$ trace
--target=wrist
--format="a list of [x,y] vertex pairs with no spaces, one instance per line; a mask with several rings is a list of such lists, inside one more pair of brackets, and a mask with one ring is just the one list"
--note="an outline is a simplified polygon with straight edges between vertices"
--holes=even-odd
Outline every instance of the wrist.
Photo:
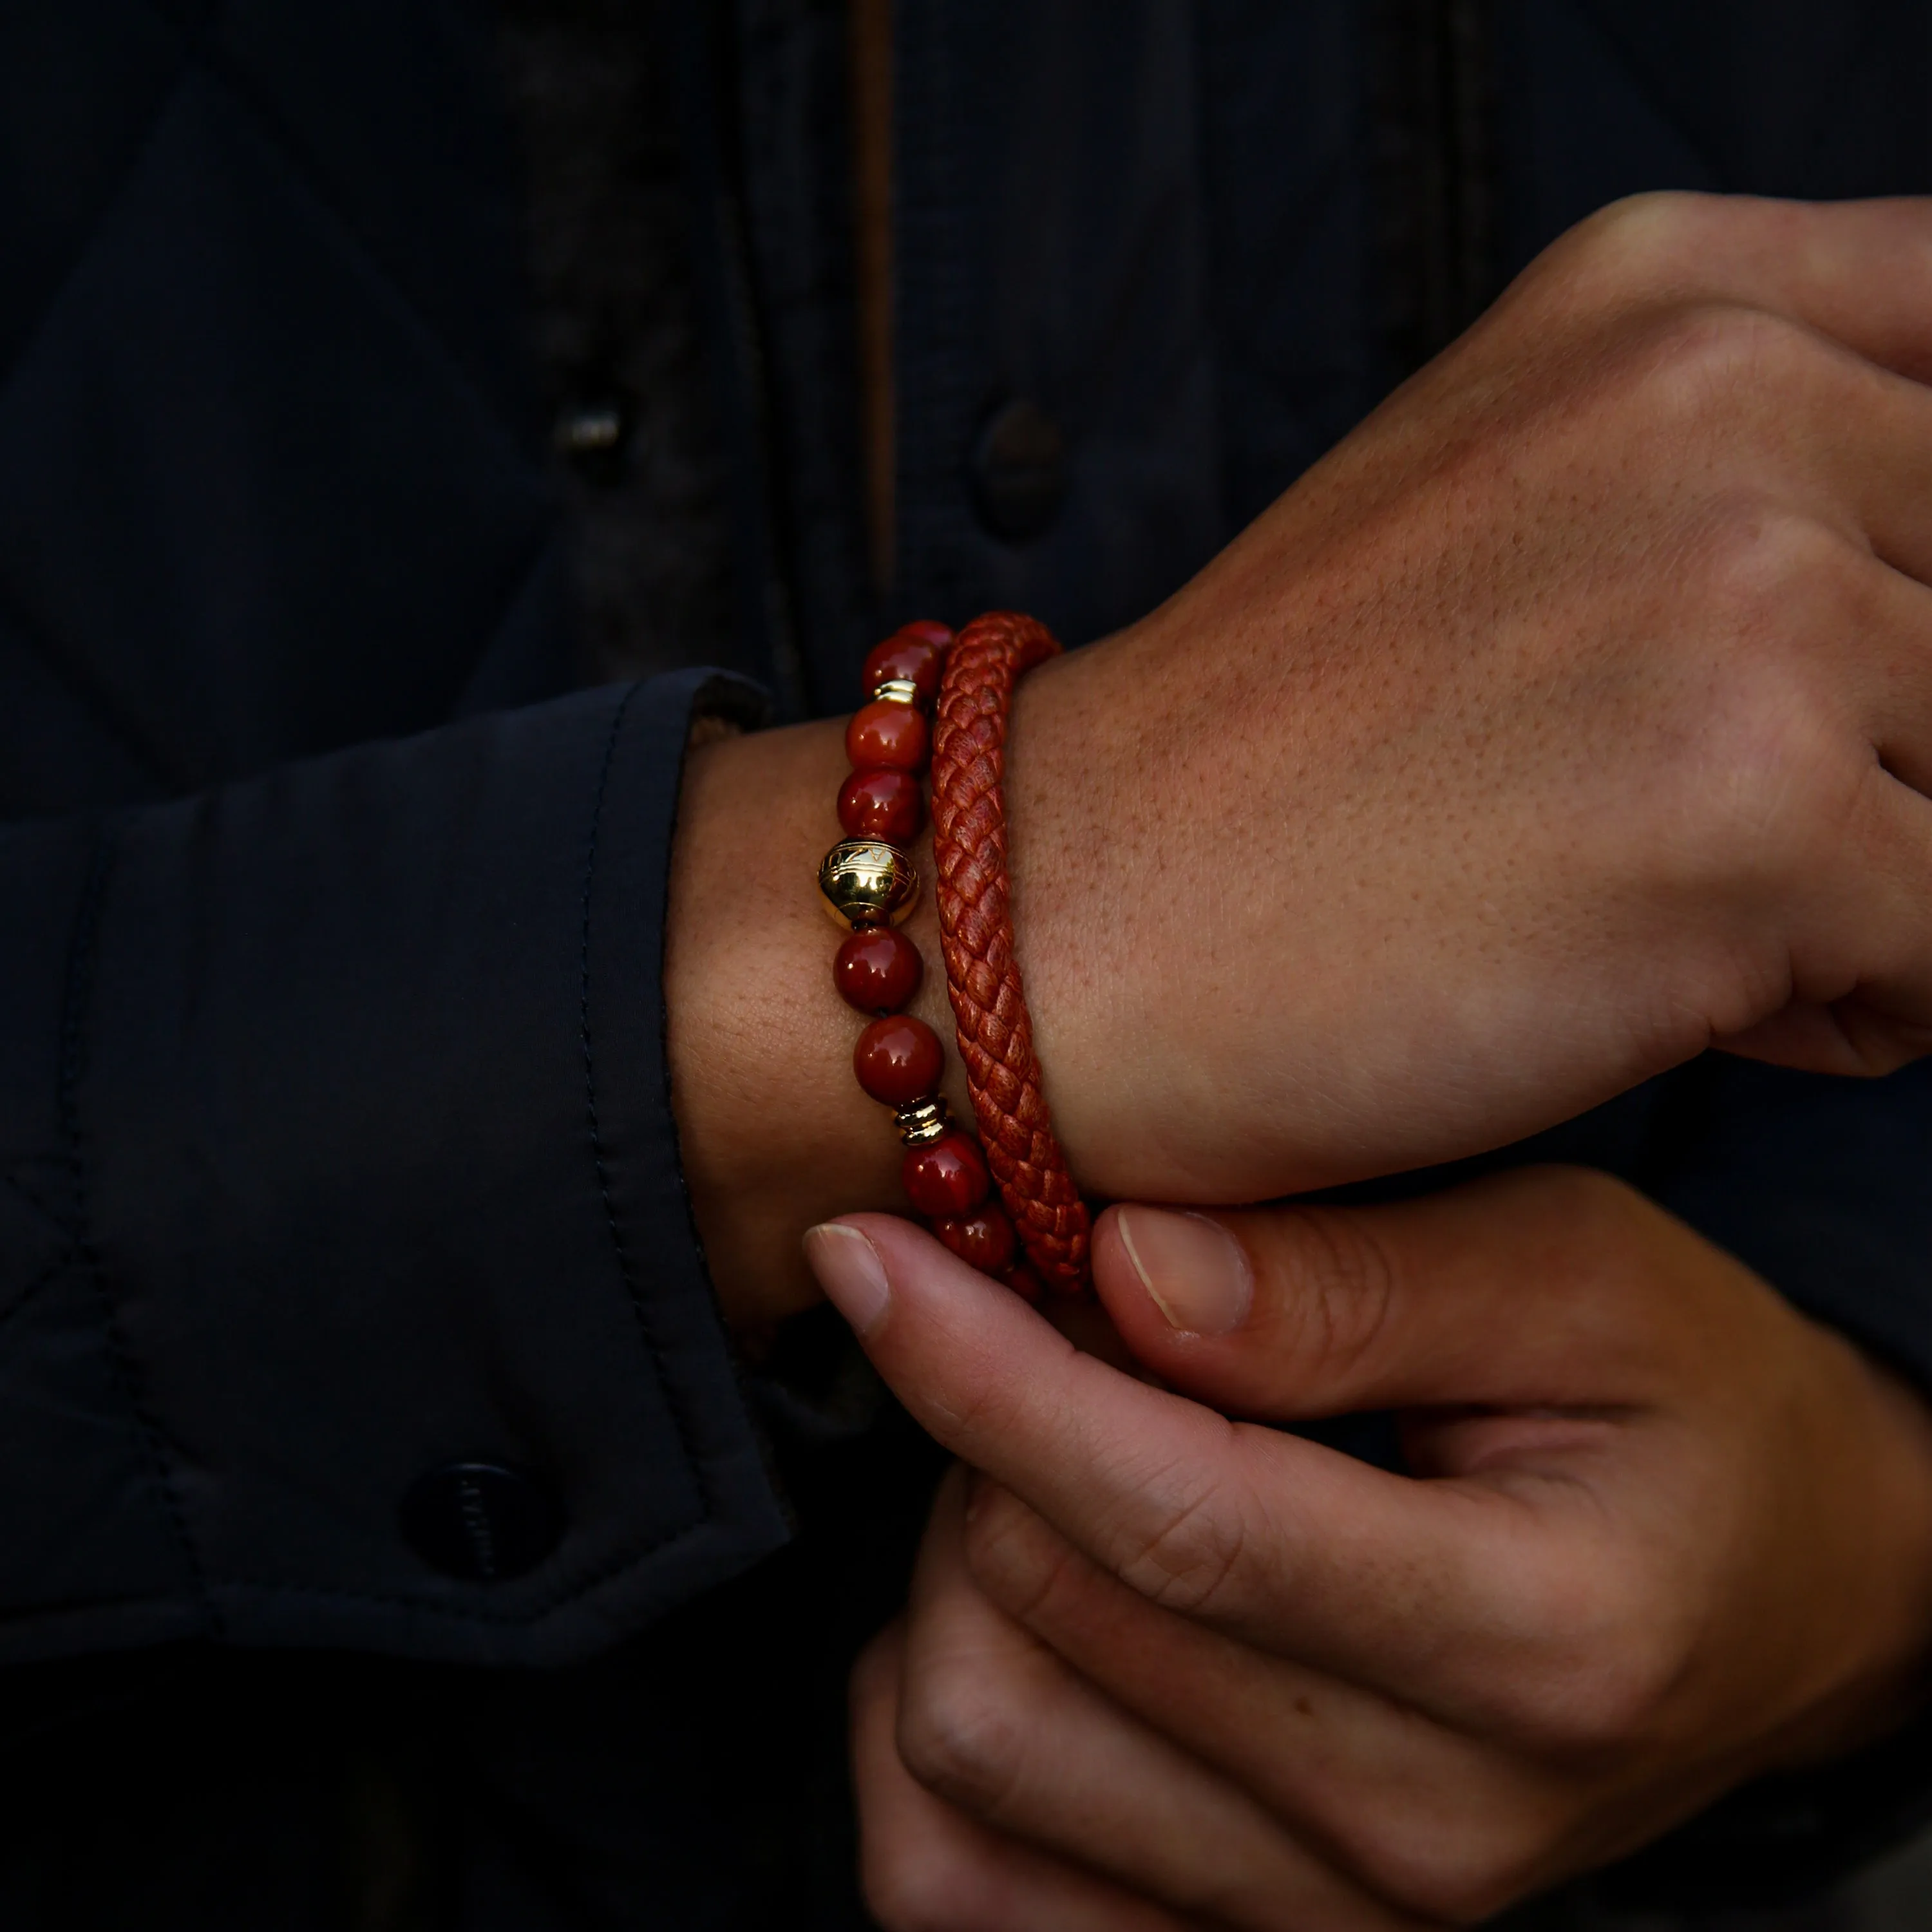
[[[746,1335],[800,1311],[820,1298],[799,1246],[806,1228],[835,1214],[865,1209],[904,1211],[898,1136],[852,1078],[851,1052],[862,1022],[835,992],[829,966],[838,940],[814,884],[818,862],[838,829],[830,807],[847,770],[842,722],[826,722],[762,734],[694,750],[688,761],[674,852],[664,975],[672,1103],[694,1216],[727,1322]],[[926,966],[913,1011],[949,1039],[951,1028],[929,888],[906,925]],[[956,1065],[949,1055],[948,1099],[968,1115]],[[924,880],[932,875],[929,840],[915,850]]]

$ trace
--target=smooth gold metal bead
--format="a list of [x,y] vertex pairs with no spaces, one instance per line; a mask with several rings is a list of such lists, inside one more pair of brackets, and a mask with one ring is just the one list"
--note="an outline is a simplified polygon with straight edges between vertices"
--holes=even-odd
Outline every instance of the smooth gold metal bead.
[[829,851],[819,870],[818,884],[830,914],[839,924],[854,932],[865,927],[902,923],[910,912],[916,897],[920,882],[916,868],[904,854],[884,840],[842,840]]
[[950,1129],[951,1122],[947,1105],[944,1097],[938,1095],[901,1106],[895,1112],[895,1123],[907,1147],[918,1148],[932,1144],[943,1137]]
[[874,686],[871,695],[874,701],[899,703],[917,707],[919,703],[919,692],[915,681],[906,679],[887,679]]

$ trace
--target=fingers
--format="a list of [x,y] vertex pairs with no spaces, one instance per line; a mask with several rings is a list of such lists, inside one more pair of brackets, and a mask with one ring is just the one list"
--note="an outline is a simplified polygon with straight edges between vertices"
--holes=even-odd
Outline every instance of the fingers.
[[1768,907],[1768,916],[1788,920],[1791,1018],[1773,1012],[1752,1028],[1714,1042],[1816,1071],[1866,1078],[1887,1073],[1922,1055],[1932,1041],[1932,802],[1918,788],[1932,775],[1932,716],[1923,724],[1882,724],[1876,735],[1878,754],[1856,772],[1858,790],[1843,813],[1820,811],[1813,886],[1802,913]]
[[1233,1414],[1285,1420],[1446,1402],[1601,1408],[1648,1402],[1684,1352],[1674,1345],[1686,1322],[1710,1318],[1703,1303],[1680,1304],[1670,1290],[1687,1241],[1704,1258],[1706,1245],[1624,1184],[1586,1169],[1519,1169],[1422,1199],[1381,1207],[1285,1208],[1202,1215],[1131,1204],[1108,1209],[1095,1230],[1095,1287],[1134,1354],[1175,1388]]
[[1017,1297],[960,1263],[928,1234],[888,1217],[866,1216],[815,1231],[808,1251],[827,1293],[854,1324],[872,1361],[920,1423],[949,1448],[1015,1491],[1100,1565],[1146,1596],[1278,1651],[1429,1707],[1493,1683],[1508,1664],[1532,1664],[1553,1630],[1574,1630],[1599,1583],[1593,1549],[1601,1520],[1588,1468],[1539,1469],[1526,1452],[1505,1478],[1420,1483],[1378,1471],[1314,1443],[1223,1418],[1080,1355]]
[[1250,1798],[1106,1700],[983,1597],[966,1574],[960,1532],[963,1488],[956,1483],[940,1498],[921,1557],[908,1615],[897,1735],[900,1758],[922,1784],[985,1823],[1086,1865],[1185,1916],[1260,1932],[1351,1932],[1414,1922],[1376,1902],[1304,1846]]
[[1548,273],[1532,275],[1532,284],[1555,284],[1567,302],[1594,305],[1624,299],[1728,300],[1791,316],[1843,343],[1876,364],[1916,380],[1932,379],[1932,201],[1912,197],[1824,204],[1726,196],[1666,194],[1640,196],[1615,205],[1574,230],[1544,258]]
[[903,1630],[896,1624],[874,1642],[854,1667],[852,1688],[852,1760],[860,1832],[860,1878],[867,1906],[885,1932],[1185,1932],[1185,1922],[1096,1876],[979,1822],[918,1784],[900,1760],[896,1740]]
[[1858,531],[1882,562],[1922,585],[1932,576],[1932,388],[1846,356],[1820,389],[1816,424],[1820,463],[1826,474],[1840,479],[1858,520]]
[[[1249,1792],[1328,1858],[1378,1895],[1428,1917],[1468,1923],[1609,1854],[1588,1777],[1567,1775],[1548,1759],[1470,1740],[1415,1712],[1293,1661],[1276,1658],[1150,1605],[1091,1564],[1010,1492],[982,1481],[976,1486],[964,1539],[970,1577],[989,1598],[1115,1702]],[[1547,1745],[1540,1711],[1518,1730]]]

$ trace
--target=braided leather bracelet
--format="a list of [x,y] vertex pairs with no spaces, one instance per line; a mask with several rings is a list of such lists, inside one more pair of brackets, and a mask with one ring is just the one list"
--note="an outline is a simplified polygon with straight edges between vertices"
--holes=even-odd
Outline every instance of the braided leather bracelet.
[[[848,725],[847,747],[854,768],[838,796],[842,838],[820,864],[819,889],[833,916],[850,932],[834,959],[834,984],[850,1005],[874,1016],[854,1048],[854,1072],[866,1093],[891,1108],[907,1150],[902,1175],[909,1196],[954,1253],[1034,1299],[1046,1280],[1076,1289],[1085,1277],[1088,1222],[1048,1122],[1012,948],[1001,784],[1006,712],[1016,676],[1060,647],[1034,620],[995,613],[969,626],[956,644],[942,625],[910,623],[872,652],[862,674],[871,698]],[[944,1052],[932,1028],[905,1011],[923,976],[919,951],[896,928],[916,901],[917,872],[904,848],[919,833],[923,814],[916,778],[929,748],[924,708],[937,698],[934,815],[940,919],[958,1036],[987,1152],[952,1123],[940,1090]],[[996,1180],[1005,1208],[988,1198]]]
[[1074,1291],[1088,1277],[1090,1222],[1051,1125],[1017,962],[1010,908],[1006,828],[1003,791],[1009,711],[1017,678],[1062,648],[1046,626],[1026,615],[994,611],[977,618],[959,634],[946,657],[938,703],[932,756],[936,890],[950,998],[975,1112],[994,1178],[1030,1260],[1048,1284]]

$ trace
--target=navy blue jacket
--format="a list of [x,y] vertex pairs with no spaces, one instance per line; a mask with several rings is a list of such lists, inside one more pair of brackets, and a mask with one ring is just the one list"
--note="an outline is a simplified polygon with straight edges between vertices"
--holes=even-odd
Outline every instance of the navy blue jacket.
[[[820,1861],[798,1819],[743,1797],[744,1763],[834,1734],[838,1654],[890,1600],[850,1582],[900,1562],[928,1467],[896,1425],[778,1478],[788,1431],[756,1419],[713,1307],[680,1180],[658,995],[667,856],[682,746],[694,712],[756,716],[751,686],[695,668],[633,686],[578,691],[560,516],[520,332],[514,194],[486,36],[452,0],[15,0],[0,16],[0,1622],[35,1752],[150,1763],[128,1707],[248,1727],[263,1709],[423,1706],[455,1737],[444,1764],[521,1822],[484,1842],[452,1826],[466,1925],[615,1924],[647,1895],[680,1924],[757,1923],[757,1887]],[[1498,0],[1478,56],[1442,22],[1470,9],[1416,5],[1400,61],[1359,0],[906,1],[897,10],[898,555],[889,599],[868,586],[860,476],[841,14],[812,0],[667,9],[680,73],[697,266],[731,470],[740,668],[789,716],[843,706],[868,643],[899,616],[1025,607],[1078,641],[1133,619],[1185,578],[1549,238],[1616,194],[1663,184],[1823,196],[1932,189],[1932,28],[1903,0]],[[1712,1061],[1567,1130],[1545,1149],[1628,1173],[1814,1311],[1932,1382],[1932,1085],[1918,1072],[1858,1088]],[[626,1730],[632,1838],[584,1847],[597,1809],[530,1772],[532,1736],[568,1765],[609,1750],[608,1685],[649,1682]],[[1781,1874],[1853,1843],[1815,1793],[1781,1802]],[[735,1861],[718,1820],[728,1787],[782,1852]],[[581,1663],[607,1675],[476,1678],[446,1666]],[[838,1560],[778,1559],[790,1507]],[[1861,1828],[1909,1783],[1892,1764],[1856,1804]],[[296,1720],[250,1748],[272,1785]],[[355,1653],[286,1668],[240,1652]],[[824,1923],[851,1910],[830,1857]]]

